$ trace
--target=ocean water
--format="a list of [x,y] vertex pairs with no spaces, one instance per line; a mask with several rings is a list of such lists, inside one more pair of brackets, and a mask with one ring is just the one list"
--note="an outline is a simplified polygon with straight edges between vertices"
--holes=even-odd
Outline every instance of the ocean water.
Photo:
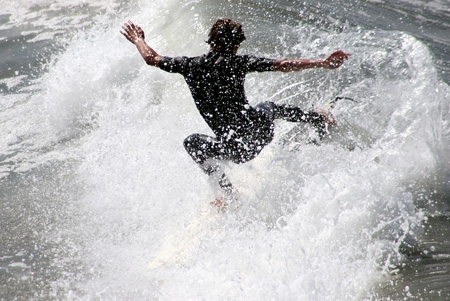
[[[444,300],[450,297],[450,4],[443,0],[415,1],[259,1],[189,0],[120,1],[0,0],[0,93],[0,300],[400,300],[405,299]],[[200,231],[184,256],[156,270],[147,267],[163,246],[206,210],[216,195],[207,178],[184,151],[182,140],[191,133],[210,133],[195,107],[183,78],[145,65],[134,46],[119,33],[120,25],[130,19],[144,28],[147,42],[163,55],[200,55],[208,50],[205,38],[212,23],[219,17],[230,17],[242,23],[247,37],[239,52],[274,58],[292,57],[320,58],[340,48],[353,56],[338,70],[307,70],[296,73],[249,74],[245,85],[251,105],[267,100],[321,110],[336,96],[351,97],[354,101],[342,100],[331,110],[339,123],[319,145],[305,143],[314,134],[306,125],[277,122],[275,139],[256,159],[243,165],[223,164],[230,178],[241,193],[240,204]]]

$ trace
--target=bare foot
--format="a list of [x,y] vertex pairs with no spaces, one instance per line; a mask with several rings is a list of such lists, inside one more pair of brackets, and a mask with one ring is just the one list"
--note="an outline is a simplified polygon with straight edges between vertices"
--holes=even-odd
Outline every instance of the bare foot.
[[217,212],[220,213],[220,212],[224,213],[226,212],[228,207],[228,203],[225,201],[223,197],[219,197],[221,198],[218,198],[214,201],[209,204],[215,209],[217,209]]

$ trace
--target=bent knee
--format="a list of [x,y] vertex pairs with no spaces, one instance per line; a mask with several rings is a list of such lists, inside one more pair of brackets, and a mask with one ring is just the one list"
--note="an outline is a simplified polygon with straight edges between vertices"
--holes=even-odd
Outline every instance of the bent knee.
[[184,140],[183,144],[186,149],[197,148],[199,148],[203,143],[204,145],[206,141],[205,140],[201,135],[197,134],[193,134],[184,139]]
[[193,134],[184,139],[183,144],[185,149],[195,162],[202,164],[207,158],[207,156],[206,151],[208,146],[208,142],[204,136],[202,135],[197,134]]

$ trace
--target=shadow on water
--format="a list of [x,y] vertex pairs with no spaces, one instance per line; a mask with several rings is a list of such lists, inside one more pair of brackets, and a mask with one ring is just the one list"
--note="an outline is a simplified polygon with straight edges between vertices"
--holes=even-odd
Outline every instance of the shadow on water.
[[407,257],[401,265],[396,267],[392,272],[392,279],[386,283],[380,284],[373,296],[378,300],[396,300],[405,299],[434,300],[450,300],[450,214],[449,210],[450,202],[450,192],[448,188],[448,175],[443,171],[434,175],[429,175],[408,189],[411,194],[415,196],[416,207],[426,213],[422,225],[422,231],[416,234],[417,242],[415,252],[403,252]]
[[398,300],[406,298],[413,298],[423,300],[450,300],[450,216],[448,215],[428,216],[423,225],[423,232],[418,237],[420,245],[423,251],[423,256],[412,256],[407,259],[398,270],[389,282],[381,284],[375,298],[379,300]]

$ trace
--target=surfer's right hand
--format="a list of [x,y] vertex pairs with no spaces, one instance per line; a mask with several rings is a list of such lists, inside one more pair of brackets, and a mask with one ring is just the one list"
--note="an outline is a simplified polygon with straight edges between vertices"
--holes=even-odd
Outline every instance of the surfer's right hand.
[[125,23],[121,28],[125,31],[120,31],[131,43],[136,44],[139,40],[143,40],[145,39],[145,35],[143,30],[142,30],[140,26],[134,24],[130,21],[127,22],[129,23]]

